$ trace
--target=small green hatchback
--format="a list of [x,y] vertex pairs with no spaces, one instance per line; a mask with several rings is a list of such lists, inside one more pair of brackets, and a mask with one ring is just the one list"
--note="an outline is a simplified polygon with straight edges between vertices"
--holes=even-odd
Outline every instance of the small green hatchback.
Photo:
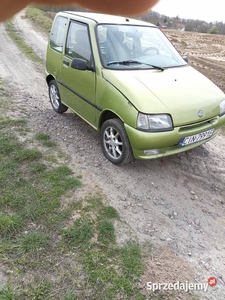
[[49,89],[49,96],[53,109],[58,113],[63,113],[69,108],[93,127],[100,132],[100,139],[103,152],[107,159],[116,165],[128,163],[134,158],[139,159],[152,159],[174,154],[194,148],[206,142],[215,137],[217,129],[225,123],[225,94],[212,82],[188,64],[188,59],[180,55],[162,31],[152,24],[129,18],[109,15],[66,11],[57,14],[53,23],[47,48],[46,71],[46,79]]

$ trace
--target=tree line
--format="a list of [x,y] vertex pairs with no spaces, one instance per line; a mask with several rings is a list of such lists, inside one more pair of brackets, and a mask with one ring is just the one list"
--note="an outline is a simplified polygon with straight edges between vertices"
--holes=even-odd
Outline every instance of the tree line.
[[[225,35],[225,24],[222,22],[208,22],[201,20],[191,19],[187,19],[179,18],[179,16],[173,17],[169,17],[165,15],[159,13],[151,10],[147,13],[142,15],[137,16],[136,18],[140,19],[147,22],[157,25],[164,26],[171,29],[175,29],[194,32],[205,33],[218,34]],[[82,8],[76,5],[72,6],[38,6],[34,5],[42,10],[47,11],[56,12],[65,10],[82,11],[88,11],[90,10]]]
[[167,16],[151,10],[147,13],[141,16],[141,19],[148,22],[152,23],[156,25],[159,24],[167,27],[168,28],[175,29],[179,29],[183,28],[186,31],[190,31],[194,32],[205,33],[220,34],[225,35],[225,24],[222,22],[207,22],[202,20],[194,19],[187,19],[179,18],[179,16],[173,17],[169,17]]

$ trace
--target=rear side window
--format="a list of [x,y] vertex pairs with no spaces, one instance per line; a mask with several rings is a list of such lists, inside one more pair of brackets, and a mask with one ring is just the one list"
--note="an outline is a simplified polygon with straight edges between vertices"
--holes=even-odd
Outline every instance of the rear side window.
[[63,44],[65,36],[67,25],[68,20],[66,17],[58,16],[55,21],[51,32],[50,39],[50,47],[55,50],[61,53],[62,53],[63,49]]

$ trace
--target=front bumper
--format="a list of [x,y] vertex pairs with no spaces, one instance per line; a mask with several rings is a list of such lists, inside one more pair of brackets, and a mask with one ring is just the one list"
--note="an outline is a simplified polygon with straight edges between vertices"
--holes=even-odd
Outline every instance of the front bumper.
[[[131,127],[125,124],[125,128],[133,151],[134,157],[137,159],[152,159],[175,154],[183,152],[192,149],[201,145],[212,139],[216,136],[216,129],[212,137],[208,139],[200,141],[196,143],[181,147],[178,146],[180,141],[183,137],[194,135],[209,130],[213,128],[217,129],[224,125],[225,125],[225,114],[221,117],[217,116],[217,117],[194,124],[189,125],[180,127],[175,127],[173,131],[157,132],[144,132]],[[148,155],[149,150],[155,150],[159,153]]]

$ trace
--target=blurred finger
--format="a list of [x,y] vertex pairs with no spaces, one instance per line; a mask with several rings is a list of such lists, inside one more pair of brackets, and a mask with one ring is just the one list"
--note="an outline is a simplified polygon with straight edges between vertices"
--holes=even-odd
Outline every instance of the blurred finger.
[[[159,0],[129,0],[125,1],[121,0],[36,0],[35,3],[45,5],[59,5],[64,6],[73,5],[77,4],[85,8],[87,8],[96,12],[124,15],[136,15],[145,12],[153,6]],[[0,22],[1,22],[11,17],[18,12],[28,5],[31,2],[28,0],[16,0],[18,1],[10,0],[0,0]]]
[[108,13],[111,14],[132,15],[139,14],[145,12],[158,2],[158,0],[74,0],[76,1],[70,0],[64,0],[66,1],[58,0],[36,0],[36,2],[43,4],[67,5],[74,4],[76,3],[85,8],[88,8],[96,12]]

